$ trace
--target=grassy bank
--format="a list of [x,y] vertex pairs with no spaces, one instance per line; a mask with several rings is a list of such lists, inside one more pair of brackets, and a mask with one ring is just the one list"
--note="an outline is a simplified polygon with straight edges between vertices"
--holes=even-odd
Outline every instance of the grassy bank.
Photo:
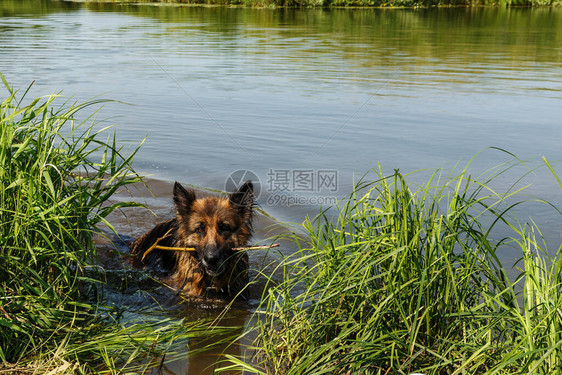
[[562,0],[143,0],[79,0],[80,2],[95,3],[137,3],[141,4],[152,3],[175,4],[210,5],[233,5],[253,7],[364,7],[424,7],[447,6],[461,6],[465,7],[476,6],[499,6],[503,7],[516,6],[558,6],[562,5]]
[[[375,181],[360,183],[351,197],[341,205],[336,220],[322,215],[304,224],[310,238],[297,254],[286,258],[280,266],[286,278],[280,283],[273,282],[263,297],[256,346],[258,364],[250,372],[264,374],[407,374],[417,372],[428,374],[560,374],[562,370],[562,251],[552,259],[541,244],[539,229],[518,222],[511,212],[518,193],[497,194],[490,187],[496,175],[475,180],[465,171],[442,180],[437,173],[423,186],[413,190],[399,172],[387,177],[377,170]],[[504,245],[520,253],[517,275],[511,275],[497,258],[496,251]],[[500,225],[514,234],[502,240],[492,240],[491,235]],[[249,368],[231,357],[229,367]]]
[[68,102],[56,106],[61,97],[53,95],[31,100],[10,88],[2,76],[7,95],[0,105],[0,373],[22,374],[31,373],[117,373],[123,370],[148,367],[167,350],[174,339],[188,337],[203,329],[201,325],[188,327],[180,321],[158,322],[137,322],[124,326],[119,321],[119,311],[102,306],[93,296],[99,282],[87,271],[96,261],[97,256],[92,235],[111,211],[134,203],[113,204],[108,200],[115,191],[139,180],[130,165],[136,150],[126,155],[118,145],[114,134],[108,133],[107,129],[95,130],[93,121],[75,122],[75,117],[100,101],[79,104]]

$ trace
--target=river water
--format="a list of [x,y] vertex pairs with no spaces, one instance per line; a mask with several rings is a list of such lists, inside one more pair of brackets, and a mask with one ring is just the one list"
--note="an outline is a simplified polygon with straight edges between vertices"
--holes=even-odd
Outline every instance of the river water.
[[[260,208],[282,222],[298,222],[349,193],[354,180],[380,164],[383,172],[452,169],[458,163],[461,167],[477,153],[470,170],[476,174],[513,159],[503,148],[527,163],[512,169],[496,181],[499,191],[508,187],[528,170],[539,166],[544,155],[562,176],[560,144],[562,140],[562,9],[491,8],[409,9],[277,9],[254,9],[152,5],[102,5],[36,0],[0,0],[0,71],[14,87],[24,88],[33,81],[30,97],[61,91],[79,101],[101,96],[119,102],[105,104],[97,116],[101,125],[114,124],[123,144],[131,148],[147,137],[135,160],[136,169],[156,180],[181,182],[219,190],[250,176],[260,185]],[[557,250],[562,236],[561,216],[545,206],[530,204],[520,211],[523,220],[533,219],[539,224],[551,249]],[[540,167],[519,184],[531,184],[525,194],[545,198],[557,205],[561,202],[562,191],[547,169]],[[508,263],[519,256],[508,251],[501,255]],[[155,206],[169,205],[165,193]],[[423,171],[410,178],[423,182]]]

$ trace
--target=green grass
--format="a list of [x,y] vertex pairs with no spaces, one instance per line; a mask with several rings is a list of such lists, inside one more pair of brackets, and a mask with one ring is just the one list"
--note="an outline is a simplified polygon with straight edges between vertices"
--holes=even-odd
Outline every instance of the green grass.
[[79,123],[75,121],[78,113],[92,112],[90,108],[103,102],[99,100],[78,104],[67,101],[58,106],[59,94],[31,100],[12,89],[1,75],[7,95],[0,104],[0,367],[1,373],[48,373],[88,373],[100,371],[111,373],[150,367],[165,353],[172,357],[171,344],[176,341],[203,334],[206,327],[201,322],[188,325],[178,320],[131,322],[126,326],[119,322],[119,311],[99,306],[101,302],[87,297],[89,291],[100,282],[92,278],[95,274],[86,272],[86,266],[97,263],[93,235],[100,224],[111,227],[105,219],[112,211],[135,203],[111,203],[109,199],[115,191],[140,180],[130,166],[137,148],[126,154],[108,128],[98,130],[91,117]]
[[[252,367],[230,356],[223,369],[248,367],[252,373],[277,374],[405,374],[416,372],[434,374],[560,374],[562,365],[562,302],[559,296],[562,283],[562,257],[560,249],[554,259],[548,256],[537,228],[519,223],[512,212],[519,191],[497,194],[491,187],[501,170],[476,180],[465,171],[444,178],[436,173],[421,187],[412,190],[400,172],[385,177],[379,169],[373,182],[359,182],[351,197],[341,204],[336,219],[323,214],[304,224],[309,236],[309,241],[298,240],[301,251],[284,259],[279,267],[286,277],[279,283],[271,282],[263,297],[257,326],[256,363]],[[520,250],[519,275],[508,277],[508,272],[495,253],[502,246],[511,246]],[[491,240],[491,234],[497,226],[509,227],[514,235],[499,241]]]

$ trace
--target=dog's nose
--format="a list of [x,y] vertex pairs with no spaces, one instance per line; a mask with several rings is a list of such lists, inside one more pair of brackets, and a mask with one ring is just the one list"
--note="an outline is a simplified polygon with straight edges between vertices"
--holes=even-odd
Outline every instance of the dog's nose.
[[219,262],[220,258],[220,257],[214,254],[208,254],[203,257],[204,262],[209,266],[217,266]]

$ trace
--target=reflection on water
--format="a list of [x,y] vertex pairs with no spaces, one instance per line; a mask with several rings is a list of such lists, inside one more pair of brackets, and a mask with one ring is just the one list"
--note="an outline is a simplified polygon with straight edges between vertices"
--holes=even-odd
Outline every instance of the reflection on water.
[[[100,95],[124,102],[106,104],[97,118],[108,119],[100,125],[117,124],[118,136],[133,145],[148,137],[136,159],[136,169],[164,180],[175,180],[222,190],[231,171],[251,169],[261,180],[262,193],[258,201],[263,209],[282,221],[301,223],[304,215],[314,215],[319,209],[310,198],[348,195],[352,182],[380,162],[384,171],[450,168],[460,159],[461,164],[482,149],[492,146],[508,150],[536,167],[543,155],[552,161],[560,159],[562,104],[562,9],[518,9],[486,8],[468,9],[324,10],[201,8],[195,7],[80,4],[45,0],[0,0],[0,70],[14,87],[23,87],[36,80],[29,97],[62,90],[79,101]],[[315,184],[310,191],[298,191],[295,184],[286,186],[288,197],[305,197],[305,204],[287,204],[274,200],[279,180],[271,180],[275,172],[337,171],[336,191],[321,190]],[[558,213],[540,206],[523,209],[522,220],[532,216],[541,226],[549,244],[557,249],[562,232]],[[522,183],[532,183],[529,194],[543,196],[557,204],[561,202],[561,190],[545,168],[529,175]],[[512,159],[508,154],[489,149],[477,157],[472,166],[474,174]],[[528,170],[522,167],[510,170],[496,183],[501,191]],[[145,213],[131,215],[131,235],[139,235],[150,220]],[[159,209],[162,215],[171,214],[168,200]],[[501,256],[509,262],[517,256],[508,250]],[[158,207],[159,197],[148,199]],[[554,166],[562,176],[560,164]]]
[[[399,168],[404,171],[441,166],[465,159],[488,146],[502,147],[524,158],[536,159],[540,154],[557,160],[562,76],[561,69],[562,9],[491,9],[365,10],[263,10],[156,6],[82,5],[40,1],[41,7],[23,6],[19,15],[14,1],[1,0],[0,44],[2,71],[12,84],[22,87],[35,79],[35,93],[60,91],[82,99],[104,95],[133,105],[107,105],[100,116],[117,124],[122,138],[137,141],[149,136],[137,159],[137,168],[161,177],[222,189],[228,173],[241,168],[251,169],[265,181],[270,168],[305,169],[338,169],[342,195],[349,191],[352,175],[361,175],[379,162],[388,170]],[[493,154],[484,156],[480,168],[488,168],[506,159],[505,155]],[[283,208],[273,207],[284,219],[298,221],[301,215]]]

